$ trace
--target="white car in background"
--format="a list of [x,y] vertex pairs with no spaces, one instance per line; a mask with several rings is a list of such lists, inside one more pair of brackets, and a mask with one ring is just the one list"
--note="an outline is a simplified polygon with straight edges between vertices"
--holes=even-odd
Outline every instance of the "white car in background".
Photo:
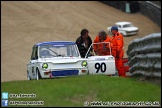
[[40,80],[38,79],[45,78],[51,78],[60,77],[71,76],[84,75],[88,74],[87,63],[86,59],[82,58],[81,58],[77,45],[74,43],[76,42],[66,41],[55,41],[51,42],[44,42],[38,43],[33,46],[30,60],[28,64],[27,65],[27,78],[28,80],[35,79]]
[[[139,28],[134,26],[131,22],[116,22],[115,25],[116,26],[118,27],[118,30],[123,36],[134,35],[138,33]],[[111,27],[107,27],[108,32],[111,33]]]

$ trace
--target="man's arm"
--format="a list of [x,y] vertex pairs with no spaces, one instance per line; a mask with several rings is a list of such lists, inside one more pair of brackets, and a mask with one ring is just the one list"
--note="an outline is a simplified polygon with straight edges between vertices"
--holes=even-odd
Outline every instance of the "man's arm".
[[117,50],[117,51],[121,51],[123,47],[123,36],[122,35],[118,35],[117,37],[116,35],[116,40],[118,45]]

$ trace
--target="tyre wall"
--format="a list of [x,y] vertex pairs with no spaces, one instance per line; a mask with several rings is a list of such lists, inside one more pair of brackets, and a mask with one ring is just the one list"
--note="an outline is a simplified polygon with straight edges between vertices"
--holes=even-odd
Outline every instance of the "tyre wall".
[[147,77],[156,78],[161,78],[161,33],[155,33],[151,34],[142,38],[139,38],[135,39],[129,43],[127,52],[126,52],[128,56],[128,64],[130,67],[129,69],[131,76],[138,75],[140,75],[139,74]]

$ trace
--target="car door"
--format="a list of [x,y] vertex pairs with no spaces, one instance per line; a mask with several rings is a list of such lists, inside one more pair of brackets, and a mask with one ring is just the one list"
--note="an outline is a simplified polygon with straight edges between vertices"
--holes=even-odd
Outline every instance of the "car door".
[[[114,75],[116,72],[115,62],[115,58],[113,57],[111,53],[111,48],[110,51],[110,55],[106,55],[102,56],[96,55],[93,53],[95,52],[91,52],[94,54],[93,56],[88,56],[88,54],[90,50],[88,50],[88,51],[85,58],[87,59],[88,64],[88,68],[89,74],[99,74],[110,75]],[[89,47],[92,47],[93,45],[94,44],[98,44],[100,43],[91,43],[93,44]]]
[[36,77],[36,66],[38,59],[38,46],[34,46],[32,52],[30,61],[28,65],[29,77],[30,75],[31,79],[35,79]]
[[120,32],[124,31],[122,30],[123,26],[119,24],[115,26],[119,27],[118,28],[118,31]]
[[114,75],[116,73],[115,64],[115,60],[113,56],[92,56],[87,58],[88,66],[89,74],[101,74],[110,75]]
[[118,25],[118,30],[124,37],[126,34],[126,33],[124,29],[122,24],[118,24],[117,27]]

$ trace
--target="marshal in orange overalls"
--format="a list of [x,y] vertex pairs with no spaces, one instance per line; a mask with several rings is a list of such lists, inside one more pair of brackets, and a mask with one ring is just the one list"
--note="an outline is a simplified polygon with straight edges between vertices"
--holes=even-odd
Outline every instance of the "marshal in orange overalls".
[[122,60],[124,55],[124,52],[123,47],[124,43],[122,34],[121,34],[118,32],[117,32],[112,36],[112,40],[111,41],[113,45],[112,51],[112,55],[115,57],[115,61],[116,67],[118,71],[119,76],[121,76],[125,77],[126,76],[124,68],[124,65]]
[[[112,47],[112,46],[111,42],[109,46],[109,43],[103,43],[101,44],[95,44],[93,45],[94,51],[95,53],[101,56],[104,55],[110,55],[110,49],[111,51],[110,47]],[[106,35],[104,40],[102,40],[98,37],[100,36],[96,36],[95,40],[94,38],[94,43],[105,42],[110,42],[111,41],[111,37],[110,37],[107,35]]]

